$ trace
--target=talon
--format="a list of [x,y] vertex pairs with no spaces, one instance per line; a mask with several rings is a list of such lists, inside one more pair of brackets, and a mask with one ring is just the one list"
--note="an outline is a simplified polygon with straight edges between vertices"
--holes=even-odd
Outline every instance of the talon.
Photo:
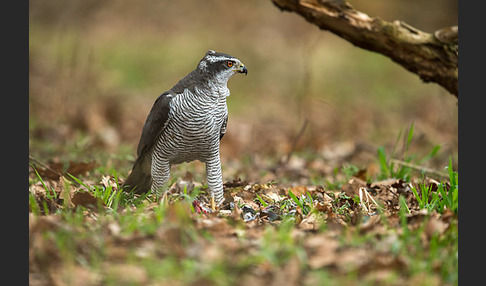
[[198,200],[194,200],[192,204],[193,204],[194,209],[196,213],[202,213],[207,214],[208,212],[200,203]]

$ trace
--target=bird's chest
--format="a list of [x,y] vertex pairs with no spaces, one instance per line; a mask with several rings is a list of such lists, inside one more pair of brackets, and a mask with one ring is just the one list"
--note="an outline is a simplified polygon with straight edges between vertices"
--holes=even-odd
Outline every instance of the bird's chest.
[[176,163],[187,162],[195,160],[205,161],[215,150],[219,150],[219,140],[222,125],[227,114],[226,100],[210,101],[194,100],[188,101],[187,98],[178,102],[174,101],[170,112],[168,121],[160,138],[158,152],[163,152],[171,163]]
[[220,129],[227,114],[226,98],[208,99],[188,96],[178,98],[172,103],[167,131],[166,138],[173,141],[179,145],[191,145],[191,149],[205,149],[212,145],[217,144],[219,140]]
[[209,135],[215,133],[219,134],[219,130],[227,113],[227,106],[225,100],[209,101],[200,100],[190,103],[182,104],[181,107],[174,112],[174,121],[177,121],[182,132],[186,134],[190,134],[194,132],[201,133],[198,131],[202,131]]

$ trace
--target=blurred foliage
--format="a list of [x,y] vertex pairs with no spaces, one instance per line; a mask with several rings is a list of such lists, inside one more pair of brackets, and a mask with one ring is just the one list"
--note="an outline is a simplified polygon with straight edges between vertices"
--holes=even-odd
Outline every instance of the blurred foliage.
[[[415,122],[415,152],[426,154],[433,146],[442,145],[440,153],[431,164],[446,166],[450,155],[457,163],[457,100],[436,84],[424,84],[417,77],[380,55],[359,49],[333,34],[318,29],[297,15],[280,11],[269,1],[216,1],[163,1],[147,0],[134,2],[81,0],[71,1],[29,1],[29,153],[39,158],[68,160],[82,155],[87,157],[112,156],[125,160],[122,171],[128,171],[127,159],[133,159],[143,123],[156,97],[192,70],[208,48],[225,52],[240,58],[249,68],[248,77],[236,76],[228,83],[232,93],[228,101],[230,116],[228,133],[222,145],[223,160],[247,156],[268,155],[278,158],[290,151],[293,140],[306,118],[310,123],[296,146],[296,151],[317,154],[333,143],[347,141],[391,147],[400,131]],[[355,1],[350,3],[370,15],[388,20],[401,19],[425,32],[457,24],[457,1]]]

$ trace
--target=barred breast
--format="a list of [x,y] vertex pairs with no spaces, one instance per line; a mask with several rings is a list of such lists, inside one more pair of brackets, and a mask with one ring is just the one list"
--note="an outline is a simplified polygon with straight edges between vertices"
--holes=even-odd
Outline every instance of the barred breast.
[[210,157],[219,152],[219,142],[220,130],[227,112],[226,98],[222,98],[214,99],[196,95],[189,92],[184,92],[172,100],[169,114],[169,118],[163,131],[159,137],[154,151],[162,157],[169,160],[170,164],[175,164],[197,160],[204,162]]
[[162,187],[160,184],[167,182],[170,165],[197,160],[206,163],[208,185],[216,196],[217,201],[222,200],[222,180],[219,151],[220,133],[225,119],[228,113],[226,102],[226,96],[217,96],[210,94],[201,94],[193,93],[186,89],[183,93],[177,95],[171,100],[168,120],[156,142],[152,157],[152,176],[154,180],[153,184],[155,189]]
[[170,89],[159,96],[152,107],[145,122],[137,149],[137,158],[133,165],[132,170],[121,188],[141,194],[151,190],[156,191],[165,188],[170,176],[170,166],[175,164],[197,160],[205,162],[207,183],[212,200],[211,204],[213,209],[224,201],[223,194],[223,188],[219,150],[219,143],[225,133],[228,117],[226,98],[230,94],[227,84],[229,79],[236,73],[248,73],[246,66],[238,59],[226,54],[209,50],[199,62],[196,68],[179,81]]

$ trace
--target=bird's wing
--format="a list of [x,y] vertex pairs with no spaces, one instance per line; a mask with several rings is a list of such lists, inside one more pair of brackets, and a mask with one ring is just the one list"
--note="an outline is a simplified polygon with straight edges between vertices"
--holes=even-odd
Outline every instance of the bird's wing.
[[221,127],[220,132],[220,140],[222,139],[226,132],[227,127],[228,115],[226,115],[226,116]]
[[156,141],[168,119],[169,112],[170,108],[170,103],[174,95],[170,92],[165,92],[159,96],[152,107],[151,111],[148,115],[144,125],[139,143],[137,150],[137,155],[140,156],[147,151],[151,149]]

